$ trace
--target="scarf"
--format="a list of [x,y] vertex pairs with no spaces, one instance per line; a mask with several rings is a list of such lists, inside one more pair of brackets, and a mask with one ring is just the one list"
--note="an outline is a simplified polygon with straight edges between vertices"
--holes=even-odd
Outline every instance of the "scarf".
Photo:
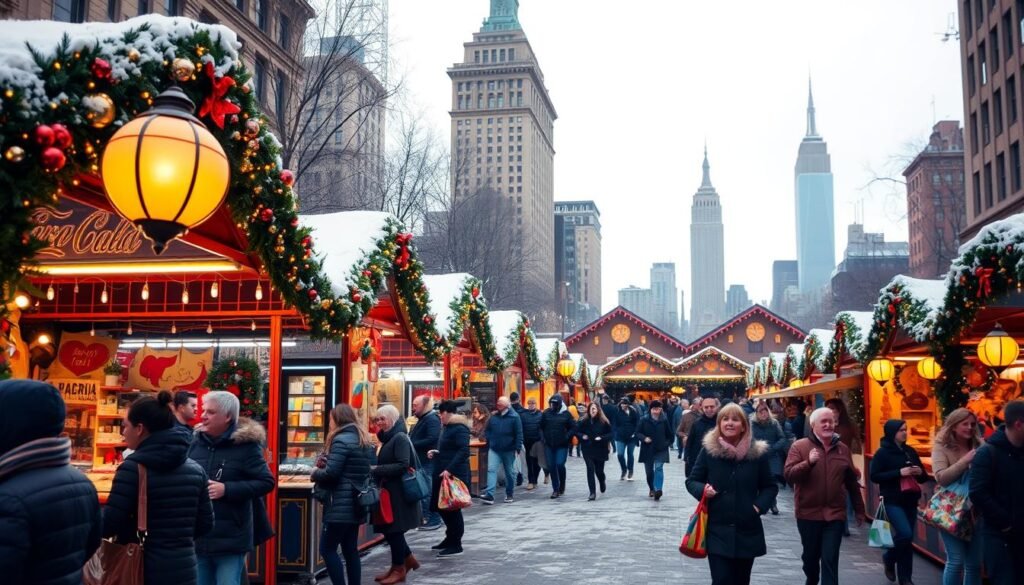
[[723,455],[727,458],[739,461],[745,458],[752,444],[752,433],[748,430],[740,440],[738,444],[734,446],[719,435],[718,440],[719,444],[723,449]]
[[47,467],[57,467],[68,465],[71,460],[71,440],[66,436],[36,439],[20,445],[3,454],[0,458],[0,481],[27,469]]

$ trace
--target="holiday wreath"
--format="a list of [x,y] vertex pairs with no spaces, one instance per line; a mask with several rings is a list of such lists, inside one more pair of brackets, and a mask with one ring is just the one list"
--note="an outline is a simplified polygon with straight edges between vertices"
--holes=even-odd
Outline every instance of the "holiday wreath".
[[236,395],[239,399],[240,405],[240,415],[252,418],[261,418],[267,411],[266,397],[261,392],[262,384],[259,367],[254,359],[241,357],[234,357],[216,361],[206,380],[206,387],[212,391],[226,391]]

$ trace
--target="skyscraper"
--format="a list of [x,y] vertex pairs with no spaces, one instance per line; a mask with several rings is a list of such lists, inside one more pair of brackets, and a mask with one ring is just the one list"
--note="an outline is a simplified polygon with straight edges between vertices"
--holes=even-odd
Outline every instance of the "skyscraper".
[[798,274],[800,292],[807,293],[815,291],[829,283],[830,276],[835,266],[835,255],[833,181],[827,145],[817,131],[810,81],[808,86],[807,131],[799,147],[798,156],[795,166],[795,198]]
[[651,288],[640,288],[633,285],[618,290],[618,304],[644,319],[650,321],[653,310],[653,301]]
[[516,307],[533,311],[552,304],[552,284],[554,279],[553,148],[553,124],[557,114],[550,99],[538,61],[518,19],[519,0],[491,0],[489,16],[470,42],[464,44],[464,59],[447,70],[452,82],[451,135],[453,168],[452,191],[464,198],[484,190],[506,196],[515,216],[507,218],[516,228],[518,244],[524,259],[518,279],[521,303]]
[[560,201],[555,203],[555,295],[560,300],[565,282],[569,282],[568,292],[569,296],[559,310],[566,310],[567,328],[572,330],[599,317],[601,313],[601,235],[600,213],[594,201]]
[[677,301],[677,294],[675,264],[670,262],[662,263],[653,263],[650,272],[650,282],[652,298],[652,322],[664,331],[672,335],[679,335],[679,317]]
[[726,294],[726,317],[730,318],[738,314],[747,308],[752,304],[744,285],[735,284],[730,286]]
[[701,186],[694,195],[691,210],[691,288],[692,294],[690,328],[688,332],[690,338],[697,338],[723,323],[725,308],[724,261],[724,235],[720,198],[710,180],[710,167],[705,146],[703,166],[703,176]]

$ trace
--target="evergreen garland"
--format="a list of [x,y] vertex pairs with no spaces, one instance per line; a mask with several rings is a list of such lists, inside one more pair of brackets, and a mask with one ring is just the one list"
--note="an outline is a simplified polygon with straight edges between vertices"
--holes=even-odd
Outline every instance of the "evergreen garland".
[[233,357],[217,361],[209,372],[206,381],[206,387],[212,391],[227,391],[237,395],[240,403],[240,415],[260,420],[268,411],[267,398],[263,393],[259,367],[256,361],[250,358],[240,357]]

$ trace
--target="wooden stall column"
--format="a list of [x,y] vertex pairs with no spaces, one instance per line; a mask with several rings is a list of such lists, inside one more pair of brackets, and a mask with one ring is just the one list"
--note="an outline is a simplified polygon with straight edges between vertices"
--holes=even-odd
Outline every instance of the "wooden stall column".
[[[276,533],[279,529],[277,516],[278,508],[277,502],[278,490],[278,464],[280,460],[279,424],[281,420],[280,405],[282,354],[282,316],[277,315],[270,317],[270,360],[267,434],[268,432],[268,446],[271,453],[270,469],[274,479],[274,488],[268,495],[266,499],[267,510],[270,522]],[[273,536],[266,542],[265,571],[264,584],[269,585],[276,585],[277,537]]]
[[452,378],[452,351],[443,355],[443,399],[448,400],[454,398],[454,382]]
[[335,405],[342,404],[349,404],[351,400],[352,378],[352,359],[350,355],[350,338],[351,332],[347,332],[342,335],[340,345],[341,363],[339,379],[340,391],[336,388],[335,393],[336,398]]

